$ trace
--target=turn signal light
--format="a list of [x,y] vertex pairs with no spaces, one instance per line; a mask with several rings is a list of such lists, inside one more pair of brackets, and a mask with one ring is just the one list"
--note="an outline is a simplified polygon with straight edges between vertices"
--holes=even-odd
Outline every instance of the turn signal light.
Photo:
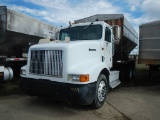
[[86,75],[80,75],[80,82],[85,82],[89,81],[89,75],[88,74]]

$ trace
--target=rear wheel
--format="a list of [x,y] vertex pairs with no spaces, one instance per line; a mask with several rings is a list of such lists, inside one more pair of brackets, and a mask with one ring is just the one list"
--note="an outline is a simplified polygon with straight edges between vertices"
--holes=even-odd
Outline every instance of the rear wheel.
[[109,90],[108,83],[106,76],[104,74],[100,74],[98,78],[98,80],[96,86],[96,92],[95,97],[92,103],[92,107],[97,109],[103,106],[104,102],[105,102],[108,91]]

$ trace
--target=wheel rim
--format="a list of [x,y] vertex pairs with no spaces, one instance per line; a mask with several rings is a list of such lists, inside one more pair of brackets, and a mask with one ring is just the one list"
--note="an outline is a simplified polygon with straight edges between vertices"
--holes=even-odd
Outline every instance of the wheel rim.
[[99,83],[98,90],[98,98],[101,103],[105,98],[106,94],[106,85],[104,81],[102,81]]

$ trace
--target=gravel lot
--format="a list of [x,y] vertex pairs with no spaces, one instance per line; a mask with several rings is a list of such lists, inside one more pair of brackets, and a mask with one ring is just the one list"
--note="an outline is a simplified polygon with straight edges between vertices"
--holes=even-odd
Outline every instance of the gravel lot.
[[110,120],[158,120],[160,119],[159,115],[160,111],[160,76],[159,71],[153,72],[153,79],[151,80],[148,79],[148,68],[144,66],[138,65],[135,79],[131,80],[130,82],[124,83],[119,87],[109,92],[106,102],[102,108],[97,110],[94,110],[88,106],[82,106],[72,105],[64,103],[56,103],[51,100],[42,99],[37,97],[33,97],[27,96],[20,92],[18,86],[18,82],[6,83],[0,87],[0,120],[29,120],[27,119],[34,120],[48,120],[52,119],[57,120],[85,120],[89,119],[94,120],[103,120],[101,119]]

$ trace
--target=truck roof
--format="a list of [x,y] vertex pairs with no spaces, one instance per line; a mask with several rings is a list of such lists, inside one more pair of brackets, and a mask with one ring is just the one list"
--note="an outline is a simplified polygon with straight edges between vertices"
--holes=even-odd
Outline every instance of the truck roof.
[[[82,23],[72,24],[72,27],[77,26],[82,26],[91,24],[92,22],[84,22],[86,23]],[[93,25],[94,24],[102,24],[100,25],[107,24],[109,26],[108,24],[103,21],[93,21]],[[66,26],[65,28],[67,28]]]
[[92,22],[96,21],[97,18],[99,20],[97,21],[102,21],[110,19],[117,19],[122,18],[125,16],[122,14],[98,14],[94,15],[84,18],[77,20],[75,20],[75,23],[82,22],[86,22],[87,18],[88,20],[88,21]]

